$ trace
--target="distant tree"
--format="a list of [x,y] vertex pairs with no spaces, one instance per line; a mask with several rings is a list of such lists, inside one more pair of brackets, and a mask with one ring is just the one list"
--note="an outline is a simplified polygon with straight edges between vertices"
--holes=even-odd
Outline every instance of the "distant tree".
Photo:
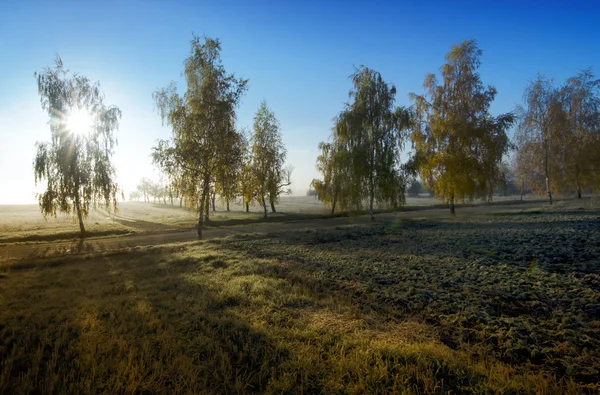
[[278,120],[275,117],[274,113],[270,110],[265,101],[263,101],[256,113],[254,118],[253,133],[251,140],[252,145],[251,152],[253,164],[254,182],[256,193],[264,210],[264,217],[267,218],[267,205],[266,200],[269,199],[272,211],[275,212],[275,204],[282,193],[286,193],[285,187],[291,185],[291,167],[283,168],[288,153],[283,143]]
[[413,178],[410,183],[407,190],[408,195],[412,197],[418,197],[424,190],[422,185],[417,178]]
[[[172,156],[165,156],[162,154],[168,150],[168,142],[164,140],[158,140],[152,149],[152,153],[151,155],[153,163],[158,169],[164,179],[166,179],[167,184],[165,186],[167,198],[168,196],[173,207],[173,200],[175,196],[180,196],[179,189],[181,180],[180,177],[180,169],[173,160]],[[180,200],[180,206],[181,204],[181,198]]]
[[306,196],[313,197],[317,197],[317,191],[311,186],[310,186],[306,193]]
[[439,85],[435,75],[429,74],[426,78],[424,84],[426,91],[425,95],[411,94],[416,115],[416,120],[411,138],[415,146],[420,167],[420,177],[426,187],[432,190],[438,196],[449,202],[451,213],[455,212],[455,201],[460,200],[478,198],[490,198],[494,187],[502,178],[500,163],[510,145],[505,131],[512,125],[514,118],[511,113],[493,117],[489,114],[489,108],[496,95],[496,90],[492,87],[484,87],[477,71],[480,65],[481,51],[472,39],[453,47],[446,57],[446,64],[440,68],[442,81]]
[[143,198],[144,202],[148,202],[150,197],[151,195],[152,197],[152,182],[150,179],[143,177],[140,181],[140,182],[137,187],[137,190]]
[[133,191],[129,193],[129,200],[138,202],[141,196],[140,192],[136,191]]
[[85,233],[84,220],[88,215],[90,208],[100,205],[109,210],[117,211],[115,172],[111,159],[115,144],[113,133],[118,127],[121,112],[118,107],[106,105],[98,83],[92,84],[89,79],[64,68],[62,60],[57,56],[54,67],[45,69],[40,73],[35,73],[42,108],[48,113],[51,135],[50,142],[36,142],[37,153],[33,162],[36,183],[46,180],[46,191],[38,196],[39,207],[44,216],[56,216],[57,211],[77,215],[82,238]]
[[[532,177],[532,181],[539,181],[532,185],[537,190],[544,189],[551,205],[553,201],[553,192],[558,186],[557,180],[561,177],[563,163],[559,156],[559,151],[563,149],[562,136],[567,125],[567,119],[561,101],[560,91],[552,86],[552,80],[538,74],[538,77],[527,86],[524,93],[525,107],[518,106],[519,123],[515,135],[517,146],[521,151],[518,159],[523,161],[522,168],[526,162],[530,172],[535,173],[541,173],[543,177]],[[543,184],[539,182],[543,180]]]
[[226,72],[220,57],[221,46],[219,41],[207,37],[203,40],[195,36],[192,41],[190,54],[185,63],[185,74],[187,90],[183,96],[179,95],[174,84],[155,92],[153,96],[162,120],[173,129],[173,139],[158,144],[155,151],[159,164],[167,161],[173,163],[179,170],[177,190],[189,205],[198,202],[197,207],[199,214],[197,234],[201,238],[204,221],[208,214],[211,186],[215,183],[216,172],[221,164],[220,160],[228,149],[229,140],[221,137],[233,129],[235,118],[235,109],[247,86],[247,80],[239,79]]

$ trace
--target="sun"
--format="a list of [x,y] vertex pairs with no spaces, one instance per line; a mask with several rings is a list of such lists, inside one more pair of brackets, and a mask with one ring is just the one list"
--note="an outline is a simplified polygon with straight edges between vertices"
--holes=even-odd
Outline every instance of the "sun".
[[92,120],[89,114],[84,110],[75,108],[71,113],[67,119],[67,129],[73,134],[82,136],[87,135],[91,131],[92,125]]

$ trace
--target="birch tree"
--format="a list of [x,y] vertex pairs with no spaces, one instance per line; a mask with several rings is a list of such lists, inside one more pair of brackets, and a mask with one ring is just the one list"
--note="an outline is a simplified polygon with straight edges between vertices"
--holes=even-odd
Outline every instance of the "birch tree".
[[252,164],[254,175],[254,185],[256,193],[264,211],[264,218],[267,218],[267,199],[269,199],[272,211],[275,212],[275,204],[282,193],[286,193],[284,188],[291,184],[291,168],[284,168],[287,152],[282,140],[279,123],[271,109],[267,105],[265,101],[263,101],[256,113],[254,118],[251,153],[252,157]]
[[153,95],[158,111],[164,123],[172,128],[173,136],[169,142],[162,144],[162,149],[158,153],[159,161],[172,161],[179,170],[179,192],[186,202],[197,202],[198,218],[198,237],[201,238],[205,215],[207,215],[210,202],[209,194],[211,185],[215,180],[215,173],[220,164],[219,160],[227,149],[227,139],[221,138],[234,127],[236,107],[247,88],[247,80],[237,78],[232,74],[227,74],[220,57],[221,45],[218,39],[206,37],[204,39],[194,36],[191,42],[190,55],[186,58],[184,72],[187,88],[183,95],[178,95],[175,83],[157,91]]
[[483,85],[479,73],[481,51],[473,40],[469,40],[453,47],[446,57],[446,63],[440,68],[441,80],[434,74],[428,74],[424,81],[425,94],[419,95],[413,93],[409,96],[414,102],[415,119],[411,139],[415,147],[418,160],[420,177],[425,187],[433,191],[435,195],[449,202],[451,213],[455,214],[455,201],[476,198],[489,199],[494,187],[502,178],[500,163],[510,144],[505,132],[513,123],[515,117],[510,113],[493,117],[489,112],[489,108],[495,97],[496,91],[494,87]]
[[521,160],[527,160],[531,169],[535,172],[541,173],[542,177],[532,178],[543,182],[534,184],[534,188],[538,190],[544,190],[548,197],[549,203],[553,205],[553,193],[557,186],[557,181],[561,176],[562,161],[559,159],[558,152],[561,148],[559,142],[567,126],[565,114],[563,109],[559,90],[553,87],[552,80],[538,74],[536,79],[530,82],[523,93],[524,105],[517,108],[519,121],[515,136],[518,147],[527,149],[528,157],[521,156]]
[[407,109],[395,106],[396,87],[385,82],[380,73],[361,65],[351,77],[353,88],[349,94],[351,100],[335,120],[330,142],[320,144],[321,154],[317,161],[317,169],[324,174],[323,180],[313,180],[313,184],[320,199],[331,206],[333,213],[338,205],[343,210],[360,210],[366,201],[372,221],[374,218],[375,205],[394,208],[404,203],[405,179],[399,159],[399,153],[402,148],[410,122],[410,114]]
[[50,142],[36,142],[37,151],[33,164],[36,184],[45,180],[45,192],[38,195],[39,207],[44,216],[56,216],[58,212],[76,215],[82,238],[85,234],[84,219],[88,216],[90,209],[100,206],[113,211],[117,210],[115,171],[111,159],[114,152],[115,142],[113,134],[118,128],[121,112],[118,107],[106,105],[98,82],[94,83],[84,76],[71,72],[63,66],[62,60],[57,56],[54,67],[45,69],[40,73],[35,73],[41,105],[48,115],[51,135]]

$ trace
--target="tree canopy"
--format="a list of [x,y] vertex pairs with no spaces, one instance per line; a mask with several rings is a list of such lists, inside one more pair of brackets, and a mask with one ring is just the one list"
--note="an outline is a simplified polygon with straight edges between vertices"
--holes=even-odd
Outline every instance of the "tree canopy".
[[338,204],[342,210],[360,210],[366,201],[373,220],[375,204],[394,208],[404,203],[405,178],[401,164],[399,153],[403,146],[406,131],[410,124],[410,114],[407,109],[395,106],[396,87],[386,83],[377,71],[360,66],[350,78],[354,88],[348,93],[351,100],[337,117],[329,142],[320,144],[321,155],[317,158],[317,168],[324,176],[323,180],[313,180],[312,184],[315,188],[320,199],[331,206],[333,212]]
[[287,155],[287,151],[283,143],[279,123],[273,112],[267,105],[265,100],[260,105],[254,117],[253,132],[251,139],[251,152],[253,175],[253,181],[255,192],[259,199],[264,209],[264,217],[267,218],[267,198],[269,201],[273,212],[275,212],[275,204],[282,193],[286,193],[285,187],[291,185],[291,168],[284,168]]
[[160,141],[154,149],[155,162],[160,166],[176,168],[178,176],[175,185],[179,194],[189,203],[198,202],[196,206],[199,212],[198,237],[202,236],[204,214],[208,215],[210,185],[215,182],[217,169],[224,167],[223,162],[228,160],[231,140],[230,135],[235,132],[235,110],[247,87],[247,80],[237,78],[232,74],[227,73],[222,63],[220,55],[221,47],[219,40],[206,37],[204,39],[194,36],[191,42],[190,55],[186,58],[184,72],[187,88],[183,96],[178,94],[174,83],[154,93],[153,97],[162,120],[172,128],[173,136],[170,141]]
[[411,94],[416,117],[411,138],[416,150],[416,158],[419,164],[420,177],[425,187],[432,190],[437,196],[449,201],[451,212],[454,213],[454,201],[477,198],[489,198],[495,186],[502,182],[501,161],[510,146],[506,131],[513,124],[514,118],[512,112],[494,117],[489,113],[489,108],[496,95],[495,87],[483,85],[478,71],[482,52],[477,46],[475,40],[469,40],[453,47],[446,57],[446,63],[440,68],[441,82],[432,74],[427,75],[424,82],[425,94],[421,95]]
[[45,192],[38,195],[39,206],[44,216],[56,216],[57,211],[69,214],[77,215],[81,234],[85,235],[84,219],[88,216],[90,209],[99,205],[117,211],[117,185],[115,181],[115,170],[111,160],[114,151],[115,143],[113,132],[118,129],[121,112],[118,107],[106,105],[98,82],[93,83],[87,78],[65,68],[61,59],[57,56],[54,66],[35,74],[41,106],[48,113],[51,136],[50,142],[36,142],[37,153],[33,162],[36,184],[45,180]]

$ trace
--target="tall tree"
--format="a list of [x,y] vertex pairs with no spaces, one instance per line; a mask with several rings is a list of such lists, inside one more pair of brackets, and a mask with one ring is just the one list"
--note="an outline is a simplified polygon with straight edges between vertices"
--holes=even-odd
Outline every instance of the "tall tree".
[[313,184],[321,200],[331,204],[332,213],[338,203],[342,210],[350,209],[357,210],[361,209],[366,199],[371,217],[374,221],[374,204],[396,207],[404,202],[405,176],[399,161],[399,154],[405,139],[404,133],[410,125],[410,113],[407,109],[395,106],[396,87],[386,83],[380,73],[361,65],[351,77],[353,88],[349,94],[351,100],[335,120],[335,124],[329,143],[320,143],[321,153],[317,161],[317,167],[324,175],[324,180],[314,180]]
[[275,204],[281,194],[286,192],[283,188],[291,184],[291,168],[284,169],[287,152],[282,140],[279,123],[274,114],[267,105],[264,100],[260,105],[256,113],[254,118],[251,153],[253,162],[254,178],[254,184],[256,189],[256,193],[264,210],[264,217],[267,218],[267,199],[269,199],[272,211],[275,212]]
[[437,77],[432,74],[427,75],[424,83],[425,95],[410,94],[414,104],[416,117],[411,138],[415,147],[420,169],[420,177],[425,187],[432,190],[438,196],[449,202],[451,213],[455,214],[455,201],[476,198],[490,198],[494,186],[502,179],[500,165],[502,157],[509,147],[509,141],[505,131],[512,125],[514,118],[512,114],[504,114],[493,118],[488,111],[497,93],[494,87],[484,87],[479,74],[481,51],[474,40],[470,40],[453,47],[446,57],[446,63],[440,69],[442,82],[438,83]]
[[565,174],[561,184],[567,188],[576,190],[577,197],[581,198],[583,188],[600,185],[600,80],[596,78],[590,69],[580,71],[578,75],[567,80],[560,93],[568,126],[561,131],[566,132],[563,140],[564,154],[563,158]]
[[38,196],[39,206],[44,216],[56,216],[57,211],[77,215],[81,236],[85,235],[84,219],[88,215],[90,208],[100,205],[109,210],[117,210],[115,171],[111,159],[115,144],[113,133],[118,127],[121,112],[118,107],[105,105],[99,82],[91,83],[89,79],[64,68],[62,60],[57,56],[54,67],[45,69],[40,73],[35,73],[42,108],[48,113],[50,120],[51,141],[47,142],[36,142],[37,153],[33,163],[36,184],[44,179],[46,183],[46,191]]
[[210,186],[215,180],[215,173],[220,164],[220,160],[227,149],[227,140],[221,137],[233,129],[235,120],[235,110],[241,97],[247,88],[247,80],[237,78],[232,74],[227,73],[222,63],[220,55],[221,47],[219,40],[206,37],[202,40],[194,35],[191,44],[190,55],[186,58],[184,71],[187,87],[185,94],[181,97],[177,92],[175,83],[154,93],[153,97],[162,120],[172,128],[173,136],[170,142],[159,144],[160,149],[158,153],[159,161],[172,161],[180,170],[179,191],[186,201],[194,202],[199,201],[197,208],[199,213],[197,234],[201,238],[204,219],[208,211]]
[[519,158],[522,161],[527,161],[530,169],[537,173],[541,173],[543,177],[534,177],[533,180],[543,181],[533,185],[536,190],[544,189],[551,205],[553,201],[553,192],[559,186],[557,180],[562,174],[562,161],[558,152],[563,149],[561,141],[567,126],[566,116],[561,101],[560,91],[552,86],[552,80],[538,74],[536,79],[530,82],[523,94],[525,105],[517,108],[519,121],[515,136],[517,145],[522,152]]

